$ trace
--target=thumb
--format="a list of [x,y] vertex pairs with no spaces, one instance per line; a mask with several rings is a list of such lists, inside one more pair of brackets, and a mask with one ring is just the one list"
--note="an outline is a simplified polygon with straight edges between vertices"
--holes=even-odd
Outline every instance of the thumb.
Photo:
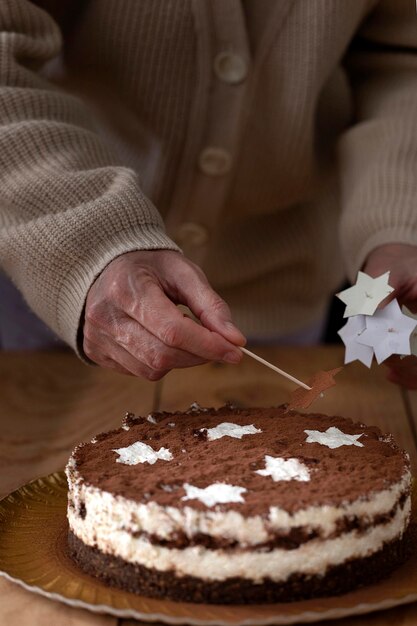
[[226,303],[210,286],[204,274],[191,270],[186,280],[182,280],[180,284],[177,284],[177,292],[183,302],[200,321],[204,327],[219,334],[232,343],[239,346],[245,345],[246,339],[240,330],[234,325],[229,307]]

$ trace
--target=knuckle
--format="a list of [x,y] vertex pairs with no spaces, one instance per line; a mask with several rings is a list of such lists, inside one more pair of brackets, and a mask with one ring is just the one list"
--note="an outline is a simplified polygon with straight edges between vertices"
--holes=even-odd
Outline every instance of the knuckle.
[[102,364],[103,360],[103,355],[96,344],[88,339],[84,338],[83,343],[83,349],[86,356],[91,360],[100,365]]
[[93,327],[102,325],[104,316],[103,313],[103,304],[99,301],[95,301],[91,303],[87,303],[85,312],[85,316],[86,328],[90,326]]
[[208,287],[208,282],[206,276],[201,268],[191,262],[187,261],[187,263],[180,267],[176,273],[177,278],[178,282],[186,284],[191,283],[199,289],[204,289]]
[[160,380],[167,372],[166,370],[162,371],[152,370],[147,373],[146,378],[150,381],[154,382]]
[[[129,292],[124,298],[125,302],[125,308],[129,315],[142,323],[146,316],[147,308],[149,305],[149,297],[150,291],[155,285],[154,279],[145,272],[138,272],[135,276],[135,280],[136,290],[132,287]],[[140,297],[137,296],[140,292]]]
[[143,304],[142,299],[131,298],[126,304],[126,309],[129,315],[140,323],[143,323],[144,319],[144,315]]
[[161,332],[161,339],[164,344],[170,347],[181,347],[181,330],[179,326],[176,322],[168,322],[162,327]]
[[214,312],[223,312],[228,311],[228,307],[227,305],[221,297],[216,294],[213,294],[213,297],[211,303],[211,307]]
[[121,323],[120,320],[114,320],[113,329],[112,333],[114,338],[119,345],[128,350],[134,343],[134,336],[131,328],[125,324]]
[[149,359],[148,366],[153,370],[160,371],[164,371],[169,368],[170,364],[170,359],[168,354],[163,351],[159,350],[155,351],[149,355]]
[[106,292],[107,298],[115,301],[119,300],[123,293],[124,289],[123,289],[121,277],[117,274],[115,274],[107,281],[106,288]]
[[89,337],[86,333],[86,331],[84,328],[83,335],[83,343],[82,343],[84,351],[91,351],[91,342]]
[[89,322],[87,319],[85,325],[84,323],[83,333],[83,337],[84,347],[87,343],[90,347],[94,340],[96,333],[94,325]]

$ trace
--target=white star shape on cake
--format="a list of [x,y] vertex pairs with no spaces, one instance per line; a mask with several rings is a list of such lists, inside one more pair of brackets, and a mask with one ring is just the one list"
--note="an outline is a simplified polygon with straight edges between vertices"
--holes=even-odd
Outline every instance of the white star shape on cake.
[[360,361],[369,368],[371,365],[374,353],[372,347],[359,343],[358,339],[365,330],[366,328],[366,319],[364,315],[358,315],[356,316],[349,317],[346,323],[338,332],[338,333],[346,347],[344,363],[347,364],[355,360],[359,360]]
[[303,431],[309,436],[306,439],[306,443],[318,443],[333,449],[346,445],[352,445],[360,447],[363,447],[363,444],[357,440],[364,434],[351,435],[344,433],[336,427],[329,427],[326,431],[322,432],[317,430],[307,430]]
[[411,355],[410,341],[410,337],[416,326],[417,322],[408,316],[403,314],[396,299],[392,300],[387,306],[379,310],[371,317],[367,318],[366,323],[366,329],[358,338],[358,342],[373,348],[378,364],[379,364],[393,354],[406,355]]
[[257,470],[254,472],[262,476],[271,476],[274,481],[288,481],[292,480],[303,481],[310,481],[310,473],[308,468],[296,458],[291,458],[287,459],[265,455],[265,469],[261,470]]
[[228,436],[234,438],[241,439],[245,435],[256,434],[262,432],[261,430],[256,428],[253,424],[249,425],[242,426],[237,424],[227,422],[223,422],[215,427],[209,429],[205,428],[199,429],[202,431],[207,431],[207,437],[209,441],[217,440],[223,437]]
[[358,274],[356,284],[349,288],[335,295],[347,305],[344,313],[344,317],[349,317],[360,314],[372,316],[379,305],[394,289],[388,283],[390,271],[376,278],[373,278],[363,272],[359,271]]
[[117,449],[113,449],[113,451],[118,453],[119,457],[115,462],[131,465],[135,465],[141,463],[145,463],[154,464],[158,459],[168,461],[172,460],[173,456],[169,449],[163,447],[156,451],[149,445],[139,441],[138,441],[128,446]]
[[212,507],[216,504],[238,502],[243,503],[244,501],[242,494],[247,491],[245,488],[224,483],[215,483],[210,485],[205,488],[201,488],[185,483],[183,487],[186,493],[186,495],[182,497],[182,500],[188,500],[197,499],[203,503],[208,507]]

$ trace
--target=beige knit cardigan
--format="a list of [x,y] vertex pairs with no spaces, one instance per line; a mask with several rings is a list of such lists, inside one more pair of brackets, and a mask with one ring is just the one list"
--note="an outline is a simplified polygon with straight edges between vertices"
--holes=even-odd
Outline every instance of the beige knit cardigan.
[[417,21],[412,0],[38,0],[0,0],[0,265],[10,275],[31,306],[64,340],[74,347],[87,293],[94,279],[112,259],[126,251],[180,247],[202,265],[212,284],[232,307],[236,321],[246,333],[262,335],[292,332],[323,316],[327,301],[346,271],[352,279],[372,248],[387,242],[417,243]]

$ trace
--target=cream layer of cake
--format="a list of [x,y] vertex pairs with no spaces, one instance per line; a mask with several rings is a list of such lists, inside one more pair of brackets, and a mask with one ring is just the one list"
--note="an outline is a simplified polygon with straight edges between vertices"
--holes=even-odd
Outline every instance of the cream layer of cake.
[[[103,553],[149,569],[212,581],[239,578],[259,583],[264,580],[283,581],[294,575],[323,575],[333,567],[377,553],[390,543],[401,539],[409,523],[411,506],[411,478],[408,458],[389,437],[383,436],[378,430],[337,417],[302,415],[283,409],[239,410],[226,407],[217,411],[195,409],[183,414],[155,415],[149,420],[128,418],[123,428],[100,436],[75,450],[67,466],[69,489],[68,519],[71,532],[84,544]],[[235,501],[207,505],[207,500],[188,497],[187,485],[192,484],[193,493],[205,493],[221,481],[239,491]],[[98,467],[93,458],[101,458]]]
[[[126,562],[138,564],[161,571],[175,571],[177,575],[187,575],[209,580],[222,580],[229,577],[239,577],[257,582],[267,578],[274,581],[283,581],[293,574],[324,574],[329,567],[341,564],[347,560],[366,557],[379,550],[387,543],[402,536],[408,525],[410,516],[411,501],[409,496],[402,506],[398,506],[391,521],[370,528],[362,534],[358,534],[356,530],[328,539],[317,538],[301,544],[295,549],[290,550],[279,548],[266,551],[252,544],[250,549],[234,551],[218,549],[208,549],[201,545],[196,545],[179,549],[166,547],[152,543],[146,538],[136,537],[126,530],[121,519],[113,515],[102,523],[89,522],[86,518],[80,522],[80,518],[73,510],[68,514],[70,530],[87,545],[97,548],[106,554],[122,558]],[[95,503],[111,504],[100,494]],[[87,498],[86,502],[91,505],[93,501]],[[106,518],[104,511],[100,516]]]
[[[161,506],[155,502],[139,503],[83,483],[71,458],[67,467],[67,475],[70,486],[70,500],[72,504],[68,513],[72,529],[77,535],[87,537],[89,545],[93,545],[95,534],[105,535],[110,532],[124,530],[134,536],[140,533],[151,535],[157,540],[175,541],[180,532],[190,539],[201,534],[216,538],[239,542],[243,546],[254,546],[265,543],[279,536],[287,537],[290,529],[303,527],[308,532],[312,531],[323,539],[336,534],[345,519],[357,518],[365,526],[373,525],[375,517],[392,515],[404,500],[410,508],[411,498],[410,494],[411,474],[407,469],[398,483],[384,490],[370,495],[368,499],[361,499],[337,506],[327,505],[307,507],[292,514],[277,506],[271,506],[267,516],[256,516],[245,517],[236,511],[202,511],[187,507],[180,509],[170,506]],[[82,517],[75,512],[84,505],[89,516]]]

